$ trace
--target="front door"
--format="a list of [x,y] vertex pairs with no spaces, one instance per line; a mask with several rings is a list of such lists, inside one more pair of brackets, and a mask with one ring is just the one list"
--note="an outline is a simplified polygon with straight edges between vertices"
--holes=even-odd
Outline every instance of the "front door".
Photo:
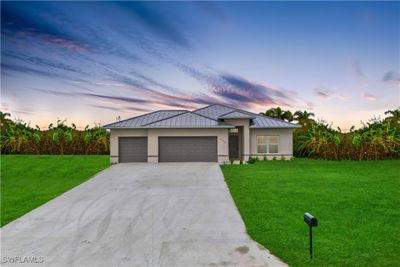
[[239,159],[239,140],[238,135],[230,135],[229,138],[229,159],[231,160],[235,160]]

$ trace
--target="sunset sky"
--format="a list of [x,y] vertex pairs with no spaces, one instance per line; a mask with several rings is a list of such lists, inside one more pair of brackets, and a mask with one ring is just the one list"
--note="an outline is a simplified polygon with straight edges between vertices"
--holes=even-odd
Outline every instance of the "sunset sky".
[[293,111],[305,109],[343,129],[347,129],[352,125],[359,126],[373,116],[383,116],[384,111],[400,107],[400,2],[178,2],[3,2],[1,7],[1,111],[11,113],[13,118],[20,118],[34,125],[44,127],[60,118],[81,126],[110,123],[119,116],[123,119],[158,109],[194,109],[213,103],[221,103],[257,112],[278,106]]

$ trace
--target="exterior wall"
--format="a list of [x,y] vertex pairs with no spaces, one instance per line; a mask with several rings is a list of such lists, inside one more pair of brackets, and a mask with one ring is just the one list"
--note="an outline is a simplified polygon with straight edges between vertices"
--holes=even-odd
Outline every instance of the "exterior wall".
[[110,134],[110,159],[111,163],[118,163],[118,137],[148,136],[148,162],[152,162],[154,163],[158,162],[158,137],[167,136],[217,136],[217,148],[218,162],[222,163],[225,162],[229,162],[228,143],[228,129],[111,129]]
[[[118,158],[119,154],[118,147],[118,138],[121,137],[146,137],[147,135],[147,130],[145,129],[111,129],[110,132],[110,162],[113,164],[118,163]],[[150,141],[149,139],[148,142]]]
[[241,126],[241,127],[239,131],[239,157],[245,161],[247,161],[250,155],[250,138],[249,140],[250,134],[250,127],[249,129],[250,124],[249,119],[225,119],[224,121],[229,124],[232,125],[237,126]]
[[[278,159],[283,156],[287,159],[290,159],[293,155],[293,129],[250,129],[250,155],[253,157],[258,157],[259,159],[263,159],[265,155],[268,159],[272,159],[273,157],[277,157]],[[277,154],[273,154],[257,153],[257,141],[256,137],[259,135],[274,135],[279,136],[279,149]]]
[[[289,160],[293,154],[293,146],[292,129],[250,129],[249,126],[248,119],[229,119],[228,123],[243,127],[240,133],[242,136],[242,141],[239,143],[241,156],[244,161],[248,160],[249,156],[262,158],[266,155],[269,160],[276,156],[279,159],[282,155]],[[110,132],[110,159],[111,163],[118,163],[118,137],[143,137],[148,136],[148,162],[158,162],[158,136],[217,136],[217,143],[218,162],[222,163],[229,162],[229,144],[228,129],[112,129]],[[275,154],[258,154],[256,136],[259,135],[279,135],[279,153]]]

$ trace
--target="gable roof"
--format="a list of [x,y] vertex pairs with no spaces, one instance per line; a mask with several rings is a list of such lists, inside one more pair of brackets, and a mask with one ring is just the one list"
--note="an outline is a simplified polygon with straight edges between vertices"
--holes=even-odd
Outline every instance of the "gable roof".
[[208,117],[216,119],[220,118],[221,119],[230,119],[228,118],[224,118],[224,115],[230,114],[236,112],[242,114],[246,114],[251,117],[250,120],[250,128],[300,128],[300,125],[273,118],[263,115],[258,114],[243,110],[219,104],[215,104],[193,111],[193,113],[201,114]]
[[146,127],[150,128],[154,127],[159,128],[165,127],[166,128],[233,128],[234,126],[225,123],[221,121],[216,120],[191,112],[187,111],[187,112],[173,116],[169,118],[161,120],[145,125]]
[[213,119],[217,119],[222,115],[226,114],[230,112],[235,111],[235,109],[230,107],[218,104],[214,104],[193,111],[193,113],[199,114]]
[[192,111],[182,110],[161,110],[153,112],[121,121],[105,125],[103,128],[108,129],[119,129],[142,128],[233,128],[226,119],[236,119],[238,118],[250,120],[250,128],[297,128],[301,127],[300,125],[254,113],[219,104],[215,104]]
[[138,128],[147,124],[174,116],[180,114],[187,112],[189,112],[185,110],[161,110],[149,113],[139,116],[120,121],[103,126],[103,128],[111,129],[114,128]]
[[222,115],[217,118],[221,119],[253,119],[254,117],[253,115],[236,110],[234,111],[232,111],[226,114]]

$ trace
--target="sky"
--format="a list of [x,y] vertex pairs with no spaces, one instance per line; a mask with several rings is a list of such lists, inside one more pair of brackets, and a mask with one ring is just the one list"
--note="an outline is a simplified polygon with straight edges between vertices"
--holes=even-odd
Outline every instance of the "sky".
[[400,2],[20,2],[7,2],[1,1],[1,111],[11,113],[12,118],[20,119],[43,128],[60,118],[80,126],[111,123],[119,117],[124,119],[159,109],[180,109],[191,110],[215,103],[224,104],[258,113],[277,106],[290,111],[305,110],[315,113],[317,119],[323,119],[334,126],[347,130],[353,125],[358,127],[372,117],[383,117],[386,110],[398,108],[400,104]]

